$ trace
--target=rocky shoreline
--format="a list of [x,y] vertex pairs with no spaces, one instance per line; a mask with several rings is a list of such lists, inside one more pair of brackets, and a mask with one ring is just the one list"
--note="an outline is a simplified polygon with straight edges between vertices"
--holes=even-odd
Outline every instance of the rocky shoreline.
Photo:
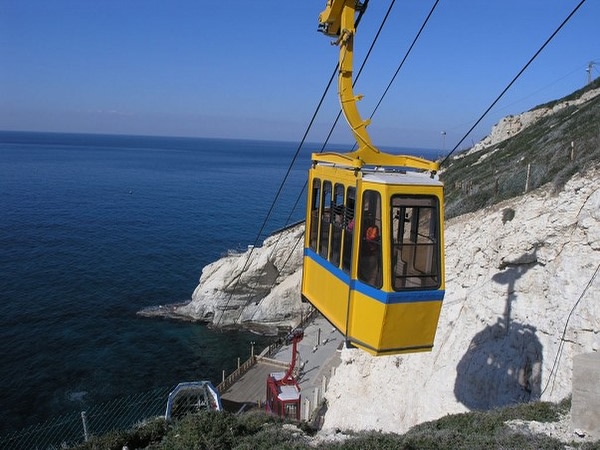
[[157,318],[183,321],[197,323],[209,323],[208,321],[195,318],[179,312],[179,308],[187,306],[191,301],[186,302],[182,302],[163,305],[157,305],[144,308],[136,312],[137,316],[149,318]]
[[267,238],[261,247],[249,247],[244,253],[232,253],[204,267],[198,284],[189,301],[148,307],[137,312],[138,316],[192,322],[222,329],[242,329],[264,335],[277,335],[288,332],[297,326],[303,318],[309,314],[312,308],[310,304],[302,302],[299,288],[301,279],[304,224],[300,223],[279,231]]
[[239,324],[214,325],[210,320],[204,320],[182,312],[192,301],[169,304],[152,306],[143,309],[136,312],[136,315],[144,318],[170,320],[194,323],[205,325],[210,328],[218,328],[221,330],[244,330],[258,335],[271,337],[287,335],[293,328],[289,326],[281,326],[255,322],[246,322]]

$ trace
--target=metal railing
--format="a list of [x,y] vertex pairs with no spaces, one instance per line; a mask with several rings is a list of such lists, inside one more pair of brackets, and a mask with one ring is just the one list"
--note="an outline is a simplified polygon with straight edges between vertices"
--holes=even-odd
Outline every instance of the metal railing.
[[233,372],[228,376],[218,385],[217,384],[217,389],[221,394],[225,392],[240,378],[246,373],[256,364],[257,360],[257,356],[251,356],[247,361],[242,364]]

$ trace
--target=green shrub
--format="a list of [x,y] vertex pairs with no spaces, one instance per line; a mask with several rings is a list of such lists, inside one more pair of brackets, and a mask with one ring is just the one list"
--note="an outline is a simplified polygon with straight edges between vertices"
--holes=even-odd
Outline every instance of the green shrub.
[[[77,448],[88,450],[121,450],[125,444],[129,449],[164,450],[219,450],[223,449],[242,450],[260,450],[264,449],[295,450],[317,448],[321,450],[365,450],[470,449],[475,448],[488,449],[565,449],[565,444],[546,435],[515,431],[506,425],[507,421],[517,419],[542,422],[555,422],[570,410],[570,397],[559,403],[537,402],[515,405],[488,411],[477,411],[460,414],[448,415],[437,420],[420,424],[414,427],[405,434],[365,432],[352,435],[344,441],[324,443],[316,447],[310,444],[310,439],[301,429],[301,424],[291,425],[283,420],[260,411],[252,411],[238,416],[229,413],[208,411],[188,416],[170,425],[162,419],[143,424],[127,432],[115,432],[96,438]],[[592,443],[571,443],[569,447],[585,450],[600,449],[600,441]]]
[[173,450],[184,450],[201,449],[224,450],[232,448],[239,433],[239,425],[237,420],[232,414],[224,412],[207,411],[196,414],[191,414],[174,423],[168,434],[165,437],[158,448]]
[[75,448],[79,450],[122,450],[125,445],[129,450],[144,449],[150,445],[158,442],[167,434],[168,428],[168,424],[163,418],[157,418],[138,425],[132,429],[127,431],[114,431],[101,436],[94,436],[87,442]]

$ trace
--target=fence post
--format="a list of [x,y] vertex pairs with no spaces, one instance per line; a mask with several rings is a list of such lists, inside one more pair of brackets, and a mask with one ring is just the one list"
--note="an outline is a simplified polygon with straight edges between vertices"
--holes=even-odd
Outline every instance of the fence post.
[[310,408],[310,400],[307,398],[305,398],[304,401],[304,412],[303,416],[305,421],[308,421],[310,418],[311,412],[312,412]]
[[573,161],[574,159],[574,141],[571,141],[571,147],[570,160]]
[[84,434],[84,438],[85,442],[88,442],[89,440],[89,436],[87,424],[87,418],[86,411],[82,411],[81,414],[82,421]]
[[524,193],[527,193],[529,189],[530,173],[531,167],[531,163],[529,163],[527,168],[527,172],[526,179],[525,189]]

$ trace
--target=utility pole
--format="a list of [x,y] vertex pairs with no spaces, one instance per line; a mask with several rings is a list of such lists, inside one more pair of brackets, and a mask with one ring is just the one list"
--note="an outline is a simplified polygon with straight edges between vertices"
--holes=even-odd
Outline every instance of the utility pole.
[[588,75],[588,83],[589,85],[592,81],[592,72],[593,66],[597,64],[598,63],[594,61],[590,61],[587,66],[586,71]]
[[447,135],[446,131],[441,131],[442,139],[442,151],[445,155],[445,147],[446,133]]

